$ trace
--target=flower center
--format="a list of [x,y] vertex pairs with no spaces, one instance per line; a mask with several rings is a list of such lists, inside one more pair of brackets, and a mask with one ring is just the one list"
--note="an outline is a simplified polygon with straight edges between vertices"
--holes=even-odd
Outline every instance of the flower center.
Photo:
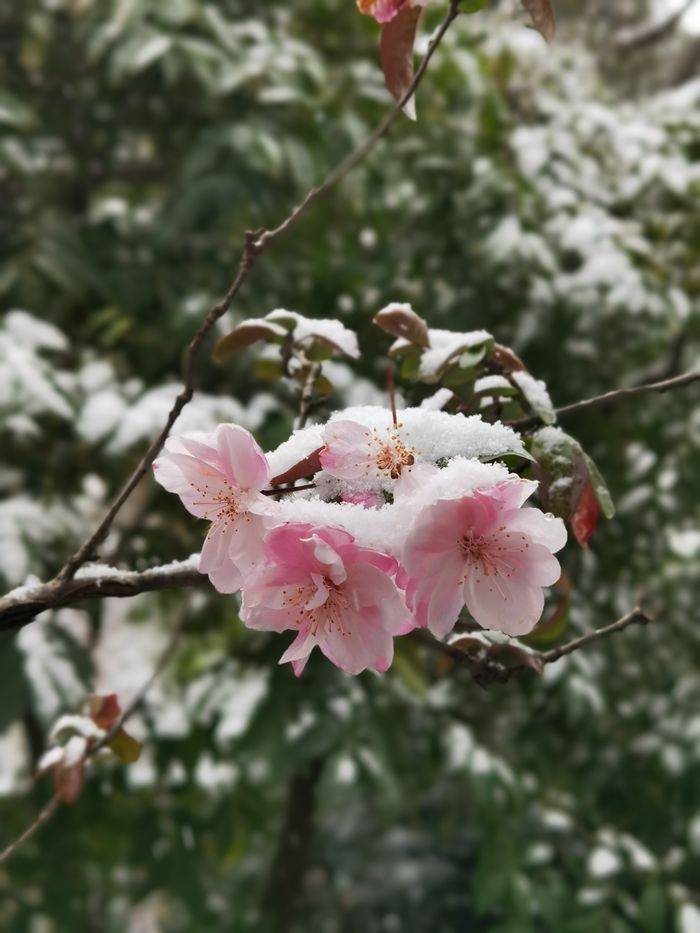
[[481,577],[491,578],[498,589],[497,577],[502,576],[510,579],[519,570],[519,557],[530,547],[530,542],[526,535],[515,532],[508,532],[504,524],[488,535],[475,534],[471,529],[460,538],[459,546],[467,561],[467,568],[477,573],[476,583],[481,583]]
[[206,484],[201,485],[191,484],[201,498],[192,504],[199,506],[207,506],[217,511],[211,518],[213,522],[228,524],[246,511],[242,506],[239,495],[232,489],[228,483],[224,483],[224,488],[217,487],[216,492],[212,492],[211,488]]
[[[318,586],[310,583],[299,586],[292,590],[282,589],[282,602],[283,608],[298,608],[298,614],[293,623],[300,628],[308,626],[312,635],[317,635],[319,630],[328,633],[336,628],[340,634],[345,636],[349,634],[343,627],[343,616],[349,608],[350,603],[341,586],[334,583],[327,577],[323,577],[322,585]],[[307,604],[312,601],[324,588],[326,592],[324,602],[312,609],[306,608]]]
[[395,479],[400,478],[403,467],[411,467],[415,462],[415,451],[411,448],[407,447],[397,431],[393,431],[385,442],[375,434],[372,438],[372,442],[379,448],[374,458],[377,467],[380,473]]

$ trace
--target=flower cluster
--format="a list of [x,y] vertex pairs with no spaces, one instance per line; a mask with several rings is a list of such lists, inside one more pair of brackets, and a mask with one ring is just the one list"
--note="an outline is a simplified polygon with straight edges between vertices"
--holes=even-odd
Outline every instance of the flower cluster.
[[[384,673],[393,660],[393,639],[417,627],[428,627],[436,636],[445,636],[454,626],[464,606],[479,625],[518,637],[530,631],[543,613],[543,588],[556,582],[561,572],[555,554],[567,540],[563,521],[524,504],[538,484],[512,473],[499,461],[506,456],[529,457],[518,435],[501,423],[489,424],[477,415],[452,414],[426,407],[391,411],[378,407],[350,408],[332,415],[326,424],[301,429],[266,456],[248,431],[225,423],[212,434],[172,437],[154,465],[156,479],[168,490],[179,495],[188,511],[211,522],[201,554],[200,569],[222,593],[242,592],[241,618],[251,629],[296,633],[283,657],[299,675],[315,645],[337,666],[353,675],[369,667]],[[314,479],[297,493],[288,483],[311,473]]]

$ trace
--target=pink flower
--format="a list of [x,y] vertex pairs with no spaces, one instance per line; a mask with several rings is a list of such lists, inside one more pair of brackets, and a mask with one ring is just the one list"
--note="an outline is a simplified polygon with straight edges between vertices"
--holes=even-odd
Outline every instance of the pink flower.
[[378,23],[385,23],[390,21],[399,13],[402,8],[407,7],[424,6],[428,0],[357,0],[358,7],[362,13],[374,17]]
[[406,583],[408,604],[414,610],[417,624],[429,627],[435,635],[444,636],[453,628],[464,604],[480,626],[518,636],[530,632],[541,616],[544,602],[542,587],[555,583],[560,575],[560,565],[553,555],[566,542],[566,531],[561,519],[547,516],[535,508],[521,508],[522,504],[537,486],[535,482],[514,477],[455,499],[441,499],[423,508],[412,528],[404,552],[401,584]]
[[328,423],[323,432],[324,447],[320,455],[320,461],[324,470],[332,476],[345,480],[373,480],[382,476],[398,479],[404,470],[412,467],[415,461],[415,451],[405,443],[401,436],[400,426],[378,430],[369,428],[350,420],[338,420]]
[[341,501],[348,503],[360,505],[366,509],[379,508],[384,505],[384,499],[380,493],[366,489],[365,491],[345,492],[341,494]]
[[262,540],[267,523],[268,500],[259,493],[269,482],[269,468],[264,454],[250,433],[241,427],[230,424],[221,424],[214,433],[172,437],[166,443],[164,451],[154,463],[155,478],[166,489],[179,495],[186,508],[194,515],[212,522],[201,552],[199,568],[220,592],[231,593],[241,588],[243,576],[262,556]]
[[288,629],[296,631],[298,635],[279,662],[291,661],[296,674],[300,675],[315,645],[338,667],[350,674],[357,674],[369,667],[384,673],[393,660],[393,636],[405,630],[410,615],[393,579],[398,566],[392,557],[357,545],[352,535],[340,529],[299,523],[289,523],[273,529],[265,539],[265,565],[244,585],[241,617],[249,628],[281,632]]

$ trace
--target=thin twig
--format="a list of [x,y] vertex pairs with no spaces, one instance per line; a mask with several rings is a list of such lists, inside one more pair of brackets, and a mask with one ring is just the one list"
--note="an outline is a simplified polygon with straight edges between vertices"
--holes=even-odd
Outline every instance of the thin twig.
[[[83,758],[85,762],[91,759],[108,744],[140,706],[143,702],[151,688],[167,666],[173,656],[178,645],[182,629],[179,625],[171,635],[165,649],[158,660],[150,676],[143,684],[115,722],[98,741],[89,746]],[[38,829],[50,820],[62,802],[61,798],[57,792],[50,799],[30,825],[9,845],[0,854],[0,864],[11,858],[20,846],[35,834]]]
[[56,579],[62,581],[70,580],[79,567],[95,556],[97,549],[106,537],[117,514],[148,470],[161,450],[176,420],[193,395],[195,386],[194,363],[200,347],[218,320],[228,311],[259,257],[280,238],[290,231],[315,203],[327,194],[354,169],[386,134],[418,87],[434,53],[451,24],[459,13],[459,0],[450,0],[449,9],[405,94],[388,112],[369,136],[331,171],[320,185],[311,189],[303,199],[279,225],[273,228],[247,232],[236,275],[224,297],[212,307],[186,349],[182,366],[183,385],[168,415],[161,431],[145,452],[135,469],[117,494],[97,528],[63,566]]
[[[555,410],[558,417],[566,416],[570,414],[597,408],[608,408],[630,398],[652,393],[662,393],[686,386],[695,382],[700,382],[700,371],[691,371],[675,377],[657,382],[613,390],[598,396],[560,407]],[[529,417],[509,424],[518,431],[528,430],[538,426],[543,422],[537,417]]]
[[8,860],[16,851],[20,846],[34,835],[38,829],[50,819],[60,804],[61,800],[57,793],[53,795],[28,827],[11,843],[0,853],[0,865]]
[[[467,668],[479,686],[486,687],[493,683],[506,683],[514,676],[522,673],[527,670],[540,670],[545,666],[594,642],[621,631],[634,624],[646,625],[653,621],[652,617],[639,607],[635,607],[632,611],[609,625],[586,634],[563,645],[545,652],[528,651],[528,663],[516,664],[505,664],[498,660],[498,655],[490,656],[486,645],[483,651],[477,654],[469,654],[457,645],[440,641],[423,628],[412,632],[410,637],[419,644],[450,659],[459,665]],[[499,647],[498,643],[494,643],[495,648]]]
[[299,403],[299,410],[293,425],[295,430],[301,429],[305,426],[311,411],[313,400],[313,391],[315,383],[321,372],[321,363],[314,363],[309,365],[308,371],[302,387]]
[[561,646],[545,652],[540,652],[540,658],[543,664],[552,663],[598,640],[621,631],[634,624],[647,625],[654,619],[639,607],[635,608],[615,622],[602,628],[592,631]]

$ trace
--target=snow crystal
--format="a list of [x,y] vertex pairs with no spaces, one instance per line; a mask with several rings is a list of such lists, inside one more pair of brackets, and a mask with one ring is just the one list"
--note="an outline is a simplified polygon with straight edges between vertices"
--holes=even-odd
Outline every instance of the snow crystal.
[[438,411],[443,409],[445,406],[454,396],[453,392],[449,389],[443,387],[439,389],[432,395],[422,401],[419,407],[424,410]]
[[[421,408],[405,408],[397,412],[402,440],[413,449],[416,459],[432,462],[457,456],[486,460],[493,459],[509,454],[516,454],[529,458],[518,435],[510,428],[498,422],[490,424],[477,415],[466,416],[460,413],[454,414]],[[393,430],[392,414],[388,409],[376,406],[350,407],[332,414],[328,422],[347,420],[356,422],[379,431]]]
[[20,723],[15,723],[0,736],[0,798],[26,791],[29,784],[29,751],[25,731]]
[[267,314],[265,321],[283,321],[290,319],[294,320],[293,335],[295,342],[311,341],[315,338],[319,338],[331,344],[349,357],[357,359],[360,355],[356,335],[339,321],[335,319],[314,319],[305,317],[295,312],[282,309],[277,309]]
[[322,426],[313,425],[309,427],[294,431],[290,437],[277,448],[267,454],[271,478],[281,475],[298,463],[323,446],[322,431]]
[[22,310],[12,310],[5,316],[4,327],[8,333],[24,346],[36,349],[64,350],[68,347],[68,342],[64,335],[54,326]]
[[482,394],[490,391],[494,394],[498,394],[497,390],[506,390],[512,393],[513,387],[509,380],[503,376],[494,374],[482,377],[476,380],[474,384],[474,392]]
[[588,871],[594,878],[606,878],[618,872],[621,867],[620,859],[614,852],[607,848],[602,847],[598,847],[592,851],[589,857],[588,864]]
[[396,554],[400,552],[415,517],[422,508],[441,498],[456,498],[470,493],[476,489],[488,487],[506,479],[511,474],[501,464],[488,464],[462,458],[454,458],[444,469],[435,471],[428,481],[422,482],[411,489],[411,509],[407,509],[399,494],[400,486],[396,486],[397,502],[373,509],[367,509],[360,505],[345,502],[335,503],[309,497],[303,493],[284,497],[276,506],[277,517],[282,521],[306,523],[338,527],[352,534],[360,545]]
[[450,361],[459,354],[464,351],[481,345],[493,339],[491,334],[484,330],[478,330],[462,333],[438,329],[430,329],[428,333],[430,346],[422,352],[419,367],[419,374],[425,378],[438,377]]
[[525,398],[533,409],[539,416],[548,421],[554,421],[556,416],[550,396],[545,383],[541,380],[535,379],[530,373],[523,371],[516,371],[511,374],[511,377],[521,390]]

